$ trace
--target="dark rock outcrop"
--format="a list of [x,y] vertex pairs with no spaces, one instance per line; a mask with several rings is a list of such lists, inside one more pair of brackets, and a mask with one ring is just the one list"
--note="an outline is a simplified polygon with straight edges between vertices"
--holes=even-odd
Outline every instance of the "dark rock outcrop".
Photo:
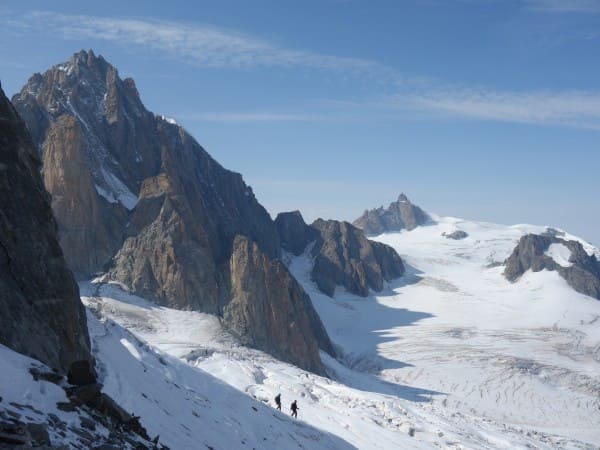
[[[121,80],[115,68],[99,56],[83,51],[76,54],[66,63],[55,66],[43,75],[35,74],[13,100],[32,131],[44,163],[43,172],[47,187],[52,194],[61,238],[69,264],[80,277],[87,277],[94,272],[108,269],[108,278],[126,284],[133,292],[164,305],[215,314],[247,344],[293,361],[300,366],[320,371],[318,349],[331,350],[331,343],[322,328],[321,320],[309,310],[310,302],[295,301],[294,308],[272,308],[272,317],[251,315],[251,320],[244,316],[245,308],[232,308],[231,303],[244,296],[248,312],[262,308],[265,291],[280,289],[284,284],[289,292],[303,290],[287,272],[270,269],[280,255],[281,248],[275,224],[239,174],[224,169],[181,127],[173,121],[145,110],[132,79]],[[253,266],[252,270],[269,283],[262,288],[237,283],[239,274],[231,269],[238,256],[238,236],[246,239],[267,262]],[[268,327],[293,324],[309,345],[289,345],[281,340],[268,342],[262,337],[282,332]]]
[[455,230],[455,231],[448,233],[445,232],[441,235],[449,239],[457,240],[461,240],[467,238],[469,234],[462,230]]
[[68,269],[57,239],[56,224],[52,215],[49,196],[45,190],[39,171],[41,164],[26,127],[0,88],[0,342],[16,351],[37,359],[56,369],[65,372],[74,360],[90,360],[90,346],[85,311],[79,297],[79,291],[72,274]]
[[431,220],[428,214],[416,205],[412,204],[405,194],[401,194],[396,202],[392,202],[386,210],[382,206],[378,208],[370,210],[365,210],[362,216],[354,221],[353,225],[363,230],[367,236],[375,236],[387,232],[393,232],[405,229],[412,230],[418,226],[425,224]]
[[368,240],[362,231],[347,222],[319,219],[310,226],[320,232],[312,251],[314,262],[312,277],[321,291],[328,295],[333,296],[336,285],[344,286],[349,292],[362,296],[367,296],[370,288],[376,291],[382,291],[384,281],[390,281],[401,276],[404,272],[404,267],[401,259],[392,248],[384,244]]
[[[568,283],[573,289],[585,295],[600,299],[600,264],[594,255],[588,255],[579,241],[561,239],[550,232],[543,235],[529,234],[522,237],[511,255],[506,261],[504,275],[510,281],[514,282],[528,270],[537,272],[545,269],[558,272]],[[570,250],[569,266],[565,267],[559,264],[550,256],[545,253],[552,244],[562,244]]]
[[296,256],[302,254],[308,244],[316,239],[319,235],[318,231],[307,225],[299,211],[279,213],[276,218],[275,222],[280,239],[282,248]]
[[306,224],[298,211],[278,214],[275,222],[279,231],[282,248],[297,256],[304,252],[309,243],[314,242],[311,252],[314,259],[311,277],[321,291],[329,296],[333,296],[336,286],[343,286],[351,293],[362,296],[367,296],[370,289],[381,292],[384,281],[390,281],[401,276],[405,272],[402,260],[392,248],[384,244],[368,240],[361,230],[346,222],[318,219],[310,226]]
[[[153,449],[169,450],[166,446],[159,444],[157,439],[151,440],[146,430],[140,423],[140,417],[134,416],[121,407],[109,396],[101,391],[102,385],[94,382],[78,386],[67,386],[62,376],[36,362],[28,369],[35,382],[51,382],[64,389],[67,398],[56,403],[56,408],[67,413],[67,417],[60,418],[39,405],[28,403],[26,396],[21,404],[13,402],[0,409],[0,448],[27,448],[57,449],[78,448]],[[47,390],[41,383],[38,389]]]

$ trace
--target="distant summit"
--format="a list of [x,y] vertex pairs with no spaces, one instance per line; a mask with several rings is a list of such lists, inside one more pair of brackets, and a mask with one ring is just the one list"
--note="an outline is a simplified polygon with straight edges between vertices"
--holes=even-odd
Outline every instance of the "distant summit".
[[396,202],[392,202],[386,210],[382,206],[378,208],[370,210],[365,210],[362,216],[354,221],[353,225],[363,230],[366,235],[373,236],[388,232],[392,232],[399,231],[404,229],[411,230],[432,220],[430,216],[419,207],[411,203],[406,195],[402,192]]

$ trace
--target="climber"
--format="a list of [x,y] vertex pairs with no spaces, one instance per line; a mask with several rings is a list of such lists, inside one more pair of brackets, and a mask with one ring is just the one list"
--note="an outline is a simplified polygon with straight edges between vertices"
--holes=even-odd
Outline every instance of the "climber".
[[297,405],[297,401],[295,399],[291,405],[291,409],[292,413],[291,412],[292,417],[298,418],[297,417],[297,410],[299,409]]
[[277,409],[281,411],[281,395],[279,392],[275,398],[275,402],[277,407]]

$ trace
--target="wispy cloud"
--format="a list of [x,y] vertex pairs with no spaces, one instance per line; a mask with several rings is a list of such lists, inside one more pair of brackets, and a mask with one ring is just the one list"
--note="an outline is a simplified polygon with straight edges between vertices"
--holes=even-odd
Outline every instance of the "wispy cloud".
[[319,120],[321,117],[316,115],[272,112],[218,112],[216,113],[203,113],[181,114],[176,115],[180,119],[190,121],[221,122],[229,123],[240,122],[286,122],[309,121]]
[[585,92],[581,91],[559,92],[544,91],[532,92],[513,92],[451,87],[447,88],[432,85],[427,88],[421,87],[417,90],[406,89],[402,94],[388,97],[367,99],[352,101],[324,100],[313,100],[313,106],[317,105],[320,113],[271,112],[216,112],[175,114],[179,120],[188,121],[235,123],[338,121],[348,122],[363,121],[366,115],[374,120],[383,121],[464,120],[463,119],[549,126],[554,126],[600,130],[600,92],[595,91]]
[[526,5],[531,9],[542,12],[555,13],[600,13],[600,0],[525,0]]
[[456,90],[433,90],[428,92],[416,94],[409,94],[396,100],[398,105],[408,108],[440,114],[445,116],[471,118],[485,120],[519,123],[600,129],[600,92],[585,92],[581,91],[563,92],[542,91],[538,92],[507,92],[487,90],[454,89]]
[[380,76],[396,76],[392,70],[375,62],[358,58],[336,56],[304,50],[290,49],[259,37],[238,31],[201,24],[192,24],[152,19],[113,18],[81,15],[69,15],[39,11],[21,17],[5,18],[4,23],[27,31],[38,30],[55,33],[64,38],[72,40],[93,39],[108,41],[118,45],[129,46],[141,46],[153,49],[186,62],[207,67],[222,68],[270,67],[325,69]]
[[[315,51],[291,49],[277,43],[246,33],[212,26],[148,19],[111,18],[80,15],[76,16],[45,12],[36,12],[23,16],[0,16],[0,23],[15,32],[50,33],[69,40],[94,39],[108,41],[118,45],[148,48],[190,64],[219,68],[302,68],[341,72],[344,76],[349,73],[371,77],[402,91],[402,95],[391,98],[333,102],[317,114],[289,111],[212,112],[176,115],[181,120],[220,122],[274,122],[313,121],[327,119],[353,120],[368,115],[386,120],[429,119],[436,117],[466,118],[507,122],[600,129],[600,92],[564,91],[507,92],[498,90],[446,87],[443,81],[425,78],[403,79],[397,71],[375,61],[324,54]],[[600,12],[600,0],[522,0],[528,7],[542,11]]]

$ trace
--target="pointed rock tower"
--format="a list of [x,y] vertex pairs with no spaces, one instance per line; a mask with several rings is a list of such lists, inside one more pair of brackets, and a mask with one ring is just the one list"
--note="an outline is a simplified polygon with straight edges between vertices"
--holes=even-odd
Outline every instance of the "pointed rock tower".
[[392,202],[386,210],[382,206],[378,208],[370,210],[365,210],[362,216],[354,221],[353,225],[363,230],[367,236],[375,236],[387,232],[395,232],[405,229],[410,231],[419,226],[431,221],[431,217],[419,207],[411,203],[405,194],[401,193],[396,202]]

